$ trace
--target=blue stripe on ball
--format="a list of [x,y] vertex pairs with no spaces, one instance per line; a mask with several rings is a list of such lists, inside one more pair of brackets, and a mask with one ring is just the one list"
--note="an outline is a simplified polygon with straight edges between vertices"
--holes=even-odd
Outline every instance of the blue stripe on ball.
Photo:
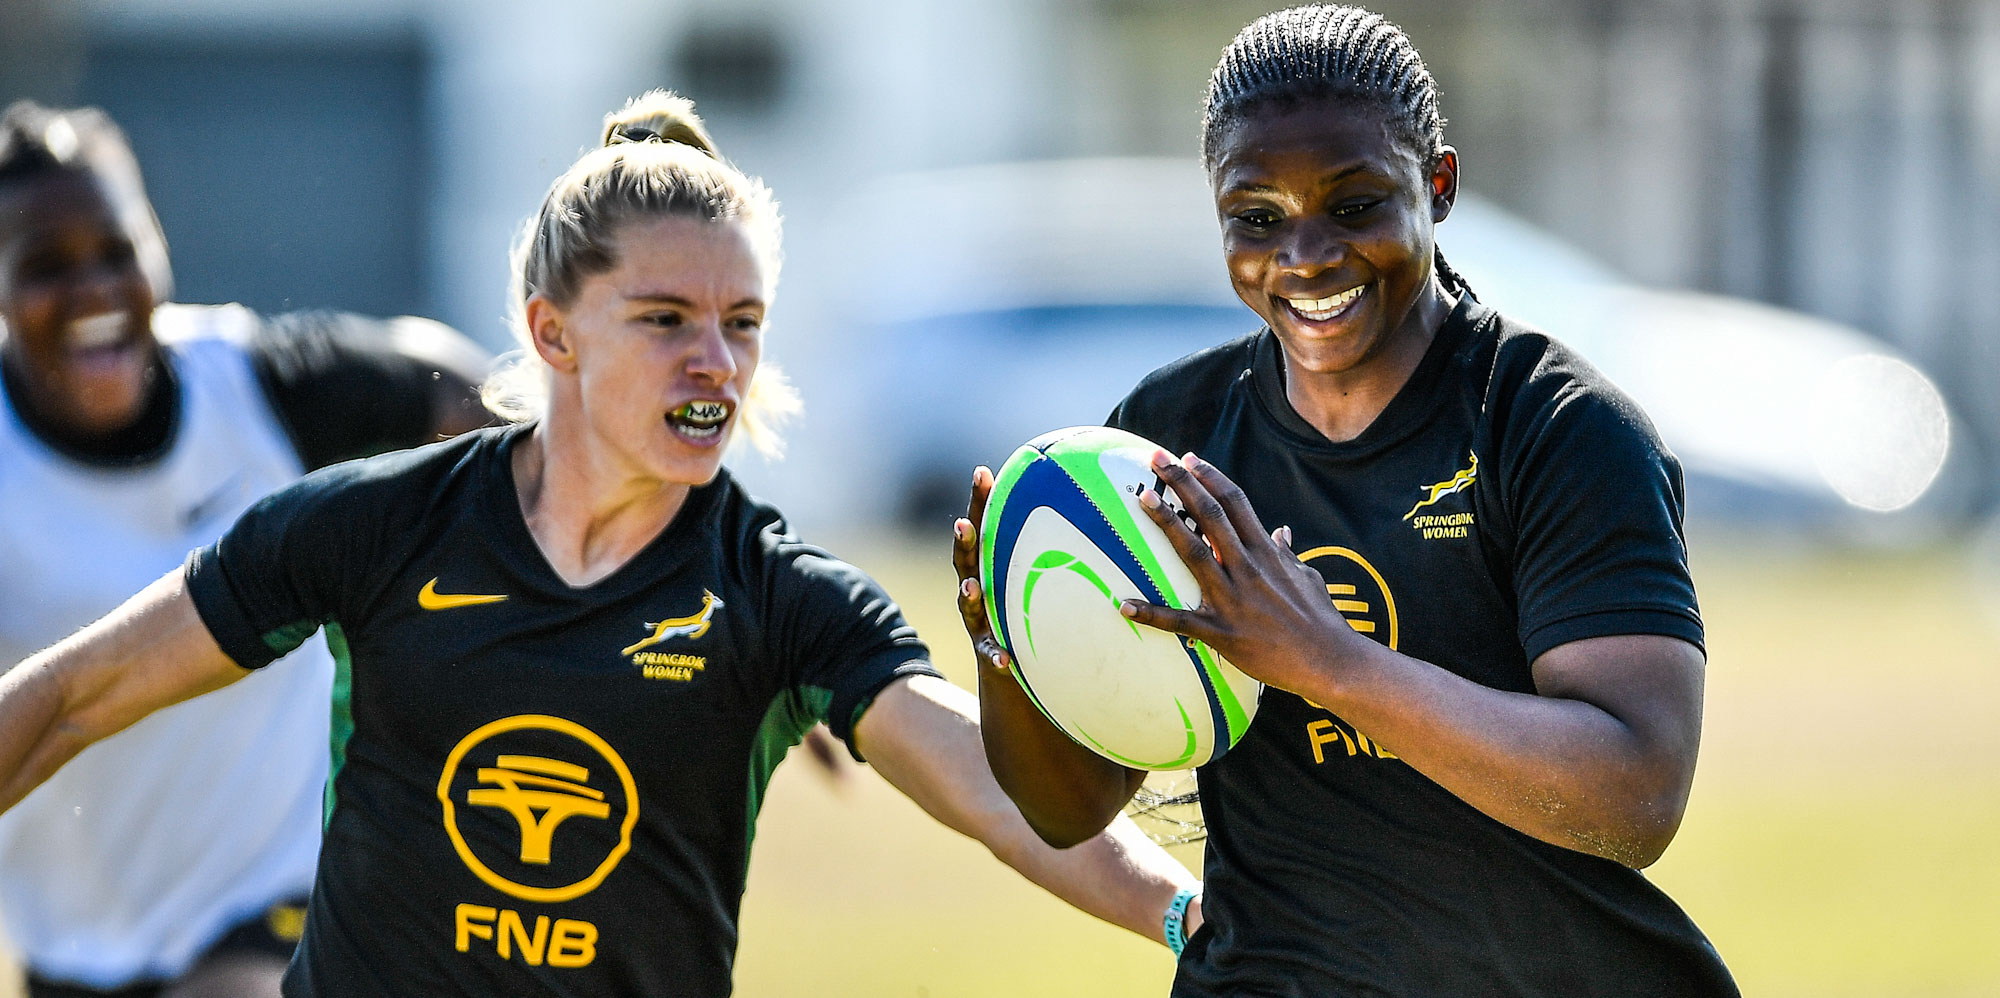
[[[1105,553],[1148,602],[1165,606],[1165,596],[1128,546],[1076,481],[1054,460],[1042,456],[1023,469],[1001,509],[995,536],[993,591],[986,595],[997,604],[1001,644],[1012,654],[1016,647],[1009,628],[1007,608],[1008,578],[1018,537],[1027,517],[1037,508],[1047,507],[1077,528],[1089,541]],[[1212,722],[1211,762],[1232,747],[1228,724],[1210,675],[1188,639],[1182,637],[1180,643],[1203,687]],[[1017,668],[1014,674],[1045,716],[1053,717],[1040,703],[1024,673]]]

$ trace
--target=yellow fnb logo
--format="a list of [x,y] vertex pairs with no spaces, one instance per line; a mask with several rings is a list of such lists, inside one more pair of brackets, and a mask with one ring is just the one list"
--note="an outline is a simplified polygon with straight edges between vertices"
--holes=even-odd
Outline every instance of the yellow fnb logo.
[[464,737],[447,757],[438,786],[444,827],[460,860],[484,883],[513,897],[543,903],[568,901],[595,890],[627,854],[640,809],[634,778],[621,757],[599,736],[574,722],[546,715],[519,715],[488,723]]
[[1398,617],[1395,602],[1385,579],[1362,555],[1346,547],[1324,546],[1301,553],[1300,560],[1315,569],[1326,581],[1326,589],[1335,607],[1356,631],[1367,635],[1395,650],[1400,638]]
[[553,920],[546,914],[535,915],[531,926],[523,913],[510,909],[461,903],[454,910],[455,949],[462,953],[472,952],[474,939],[487,941],[500,960],[513,960],[517,951],[521,960],[531,966],[570,968],[588,966],[596,956],[599,931],[593,923],[577,919],[559,918]]
[[[1353,628],[1394,650],[1400,641],[1400,626],[1394,597],[1384,577],[1366,558],[1349,548],[1323,545],[1300,554],[1300,560],[1314,568],[1326,581],[1326,589],[1333,604]],[[1329,718],[1310,721],[1304,730],[1315,764],[1324,765],[1330,758],[1358,756],[1391,761],[1399,757],[1347,723]],[[1322,711],[1327,708],[1309,699],[1304,702]]]
[[643,624],[651,632],[647,637],[621,650],[620,655],[630,655],[674,637],[699,638],[709,630],[716,610],[724,605],[723,601],[710,591],[704,589],[702,606],[694,613]]
[[521,755],[498,755],[494,766],[477,769],[477,780],[495,787],[471,790],[466,797],[468,804],[502,809],[521,826],[521,863],[547,865],[550,861],[550,845],[556,828],[571,817],[606,818],[611,811],[604,792],[587,786],[590,772],[587,768],[547,758]]

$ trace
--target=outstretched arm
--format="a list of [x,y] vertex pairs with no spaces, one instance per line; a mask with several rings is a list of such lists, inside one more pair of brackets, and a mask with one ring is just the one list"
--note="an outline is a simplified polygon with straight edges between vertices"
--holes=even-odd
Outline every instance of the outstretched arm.
[[1212,466],[1191,455],[1177,463],[1161,452],[1153,466],[1197,520],[1199,537],[1148,491],[1140,500],[1201,583],[1202,606],[1190,612],[1131,601],[1122,608],[1131,620],[1201,639],[1247,674],[1332,710],[1441,786],[1498,821],[1544,841],[1642,868],[1657,859],[1675,834],[1687,803],[1699,741],[1704,663],[1700,649],[1678,638],[1639,633],[1591,638],[1555,646],[1531,663],[1535,694],[1491,689],[1355,633],[1326,597],[1324,581],[1291,553],[1289,527],[1266,535],[1243,492]]
[[1063,848],[1083,841],[1105,829],[1135,795],[1146,773],[1124,767],[1082,748],[1042,715],[1010,672],[1012,662],[991,631],[980,585],[978,539],[985,508],[995,480],[990,469],[976,468],[967,515],[954,524],[953,558],[959,581],[958,605],[977,663],[981,730],[994,777],[1039,836],[1049,844]]
[[95,623],[0,675],[0,812],[12,807],[82,749],[131,725],[156,710],[224,686],[248,674],[221,651],[200,618],[184,586],[182,571],[177,568]]
[[490,366],[490,355],[470,339],[441,323],[408,315],[384,320],[341,312],[309,311],[267,316],[253,342],[253,358],[262,385],[308,471],[339,461],[433,442],[492,422],[479,401],[479,388]]
[[[940,822],[985,844],[997,857],[1038,885],[1088,913],[1162,942],[1162,916],[1178,889],[1194,885],[1195,878],[1122,816],[1089,840],[1068,849],[1053,848],[1038,837],[994,779],[986,761],[972,694],[933,676],[916,676],[896,681],[882,691],[855,727],[856,746],[882,775]],[[1199,901],[1189,910],[1188,935],[1200,925]]]

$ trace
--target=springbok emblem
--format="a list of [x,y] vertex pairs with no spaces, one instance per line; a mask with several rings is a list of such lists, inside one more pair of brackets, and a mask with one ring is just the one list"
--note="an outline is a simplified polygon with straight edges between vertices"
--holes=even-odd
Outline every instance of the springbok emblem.
[[1469,454],[1469,467],[1457,471],[1453,477],[1446,481],[1418,487],[1428,491],[1427,498],[1417,503],[1402,519],[1408,521],[1421,509],[1476,483],[1478,460],[1476,454]]
[[644,624],[653,631],[648,637],[623,649],[619,654],[627,655],[674,637],[699,638],[709,630],[715,610],[724,605],[723,601],[705,588],[703,595],[703,605],[697,612],[687,615]]

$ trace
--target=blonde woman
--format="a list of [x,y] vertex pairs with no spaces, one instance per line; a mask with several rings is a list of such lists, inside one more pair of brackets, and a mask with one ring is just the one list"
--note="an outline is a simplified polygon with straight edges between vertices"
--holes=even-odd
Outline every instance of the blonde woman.
[[489,404],[517,422],[444,444],[329,468],[260,502],[222,538],[105,619],[0,678],[0,807],[12,804],[82,746],[166,704],[230,684],[321,627],[338,660],[326,835],[305,936],[285,982],[287,994],[727,994],[754,820],[768,776],[790,746],[819,720],[933,815],[1083,909],[1149,935],[1189,875],[1125,824],[1067,852],[1044,846],[991,779],[969,696],[941,679],[895,605],[866,575],[797,539],[777,511],[749,497],[720,465],[736,432],[759,433],[764,318],[778,273],[778,214],[767,189],[720,160],[687,102],[655,92],[607,119],[604,147],[586,154],[552,185],[520,253],[517,300],[527,362],[489,390]]

